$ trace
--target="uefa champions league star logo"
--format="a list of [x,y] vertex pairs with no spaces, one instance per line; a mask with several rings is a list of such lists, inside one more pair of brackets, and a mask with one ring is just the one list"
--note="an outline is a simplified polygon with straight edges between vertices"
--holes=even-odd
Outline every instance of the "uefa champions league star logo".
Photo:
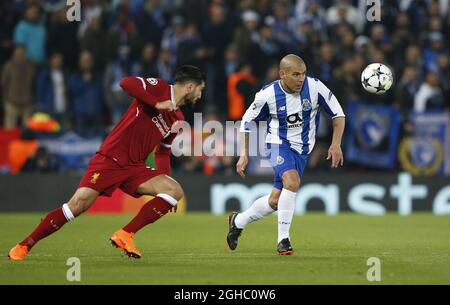
[[305,99],[307,98],[303,99],[302,106],[303,111],[310,111],[312,108],[311,102],[307,99]]
[[157,85],[158,82],[157,79],[153,78],[147,78],[147,80],[150,84],[154,86]]

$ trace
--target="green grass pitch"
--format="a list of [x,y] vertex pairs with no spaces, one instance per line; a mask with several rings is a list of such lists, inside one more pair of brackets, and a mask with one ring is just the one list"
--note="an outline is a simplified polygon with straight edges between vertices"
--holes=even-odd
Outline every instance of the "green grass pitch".
[[[128,222],[132,215],[82,216],[38,244],[24,261],[19,262],[9,261],[6,256],[10,248],[32,230],[43,214],[0,214],[0,229],[2,236],[0,243],[0,284],[223,284],[450,284],[450,217],[419,213],[406,217],[391,214],[381,217],[370,217],[345,213],[338,216],[326,216],[320,213],[312,213],[294,218],[291,230],[292,243],[295,251],[293,256],[280,256],[276,254],[276,244],[277,230],[276,217],[271,216],[259,222],[250,224],[243,233],[237,250],[233,252],[228,249],[225,238],[228,229],[226,216],[214,216],[204,213],[170,214],[156,223],[145,228],[136,235],[136,243],[143,256],[140,260],[130,259],[109,244],[108,239],[113,232]],[[69,268],[66,264],[69,257],[78,257],[81,262],[81,282],[67,282],[66,275]],[[378,257],[381,263],[381,282],[368,282],[366,275],[368,270],[367,261],[369,257]]]

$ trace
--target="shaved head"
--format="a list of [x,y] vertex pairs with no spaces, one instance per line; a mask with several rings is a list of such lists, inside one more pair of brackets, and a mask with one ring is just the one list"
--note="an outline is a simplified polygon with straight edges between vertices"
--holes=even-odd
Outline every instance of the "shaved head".
[[279,69],[285,71],[290,70],[292,67],[297,66],[301,66],[305,65],[305,64],[302,58],[294,54],[288,54],[281,59]]

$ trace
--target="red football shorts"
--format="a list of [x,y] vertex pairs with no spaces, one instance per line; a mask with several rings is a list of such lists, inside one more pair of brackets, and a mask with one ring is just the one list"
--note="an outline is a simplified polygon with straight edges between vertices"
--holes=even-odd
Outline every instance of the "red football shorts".
[[96,153],[90,161],[86,170],[80,182],[79,187],[87,187],[98,191],[102,195],[110,197],[116,188],[119,188],[126,193],[134,197],[140,197],[141,195],[136,193],[137,188],[146,181],[163,173],[157,170],[142,165],[126,166],[122,167],[113,160],[103,155]]

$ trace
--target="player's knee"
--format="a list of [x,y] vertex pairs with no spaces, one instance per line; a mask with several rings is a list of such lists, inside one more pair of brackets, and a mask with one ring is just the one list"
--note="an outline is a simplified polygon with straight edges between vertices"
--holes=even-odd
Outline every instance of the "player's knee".
[[85,193],[80,193],[73,197],[70,201],[68,205],[73,215],[76,217],[84,212],[89,209],[90,206],[92,205],[93,201],[90,195]]
[[174,197],[175,199],[179,201],[180,200],[184,197],[184,192],[180,185],[178,184],[174,191],[175,192]]
[[83,213],[87,210],[88,210],[90,206],[90,202],[91,202],[89,197],[87,196],[80,196],[77,201],[77,205],[79,209],[79,214]]
[[175,181],[171,181],[166,188],[165,193],[169,195],[178,201],[183,197],[184,197],[184,192],[182,188],[179,183]]
[[283,179],[283,188],[293,192],[297,192],[300,187],[300,179],[292,177],[288,177],[288,178]]

